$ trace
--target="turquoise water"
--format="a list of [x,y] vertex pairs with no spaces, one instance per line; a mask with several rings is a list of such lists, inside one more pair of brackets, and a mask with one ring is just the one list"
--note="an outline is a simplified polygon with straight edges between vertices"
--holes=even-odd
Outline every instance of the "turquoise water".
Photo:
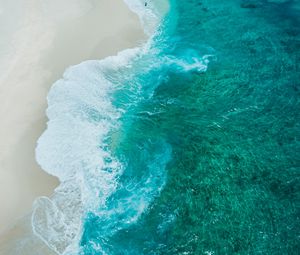
[[[40,140],[38,158],[46,170],[60,176],[69,197],[78,191],[68,183],[78,183],[80,201],[73,208],[81,213],[69,221],[65,231],[69,236],[64,235],[53,242],[36,229],[41,236],[61,253],[89,255],[104,254],[229,254],[300,254],[299,226],[300,114],[300,72],[299,68],[300,52],[300,1],[234,0],[188,0],[182,1],[172,0],[170,4],[170,9],[147,44],[143,48],[127,52],[117,58],[131,55],[123,64],[111,58],[102,63],[94,62],[82,64],[70,70],[66,80],[80,85],[56,85],[52,91],[48,113],[51,120],[46,133]],[[149,0],[146,8],[153,8],[156,2]],[[73,121],[72,130],[65,122],[66,118]],[[54,143],[49,157],[49,138]],[[82,224],[69,229],[80,219]],[[62,208],[61,204],[53,202],[55,208]],[[68,246],[70,242],[76,242],[72,249]],[[68,174],[58,173],[63,168]]]

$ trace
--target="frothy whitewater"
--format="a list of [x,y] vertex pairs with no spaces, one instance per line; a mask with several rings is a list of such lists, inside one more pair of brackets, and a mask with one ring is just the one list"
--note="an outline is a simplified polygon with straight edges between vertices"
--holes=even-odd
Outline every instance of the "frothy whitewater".
[[242,254],[299,254],[299,140],[300,98],[299,79],[300,47],[299,2],[290,0],[202,0],[165,0],[125,0],[130,9],[138,14],[149,40],[139,48],[124,50],[117,55],[98,61],[88,61],[69,68],[62,79],[54,84],[48,96],[48,127],[39,140],[36,152],[37,160],[44,170],[60,179],[61,184],[50,198],[43,197],[36,200],[32,217],[32,226],[35,234],[59,255],[107,255]]
[[[139,48],[124,50],[116,56],[109,57],[102,60],[87,61],[67,69],[62,79],[56,82],[52,87],[48,95],[48,104],[47,115],[49,119],[46,130],[40,138],[36,150],[36,157],[38,162],[46,172],[59,178],[60,184],[51,198],[41,197],[35,201],[32,219],[33,232],[40,238],[53,250],[59,254],[77,254],[86,252],[80,246],[80,241],[85,230],[85,219],[91,214],[97,215],[103,222],[101,231],[103,239],[117,231],[138,221],[140,215],[147,209],[154,197],[158,195],[165,183],[166,175],[164,169],[171,156],[171,147],[164,140],[151,142],[152,155],[148,155],[144,159],[146,163],[143,176],[140,180],[121,181],[130,166],[126,165],[126,159],[119,159],[116,155],[118,140],[124,131],[124,127],[128,124],[128,117],[141,100],[146,100],[150,98],[155,88],[164,77],[165,70],[172,67],[185,71],[193,69],[197,71],[206,71],[207,58],[201,59],[198,55],[187,60],[163,55],[161,49],[156,48],[158,37],[161,41],[161,23],[164,17],[167,3],[164,3],[164,10],[160,10],[153,0],[146,9],[143,1],[125,1],[132,10],[138,14],[149,38],[148,42]],[[101,243],[91,245],[95,251],[106,254]],[[156,73],[156,79],[147,80],[146,75]]]

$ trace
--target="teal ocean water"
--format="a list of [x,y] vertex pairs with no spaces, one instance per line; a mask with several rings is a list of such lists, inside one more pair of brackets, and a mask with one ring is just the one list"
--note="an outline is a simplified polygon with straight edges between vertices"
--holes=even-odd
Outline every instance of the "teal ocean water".
[[[34,232],[59,254],[108,255],[174,254],[209,255],[258,254],[291,255],[300,253],[299,199],[300,155],[300,2],[296,0],[199,0],[143,1],[127,1],[131,9],[139,14],[146,30],[150,35],[149,41],[140,48],[127,50],[105,60],[84,62],[67,70],[63,79],[55,83],[48,96],[48,128],[39,141],[36,158],[46,171],[59,177],[61,184],[51,199],[41,198],[36,201],[32,221]],[[166,4],[170,4],[168,11],[164,12]]]

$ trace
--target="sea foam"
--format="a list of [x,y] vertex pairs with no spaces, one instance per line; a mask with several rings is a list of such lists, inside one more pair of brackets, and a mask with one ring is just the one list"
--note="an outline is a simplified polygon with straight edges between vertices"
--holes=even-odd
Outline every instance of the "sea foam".
[[[144,153],[141,162],[144,173],[143,178],[135,181],[123,174],[126,167],[126,160],[119,160],[112,151],[114,140],[122,126],[122,118],[129,112],[132,107],[145,98],[149,98],[160,83],[165,77],[169,69],[185,71],[194,70],[200,72],[205,71],[208,63],[208,57],[202,57],[195,52],[189,56],[174,56],[162,53],[160,47],[153,47],[154,41],[157,37],[158,26],[166,10],[161,10],[155,7],[156,2],[162,4],[158,1],[151,1],[146,9],[143,1],[125,1],[133,11],[138,13],[146,31],[150,36],[149,41],[139,48],[124,50],[116,56],[108,57],[99,61],[87,61],[67,69],[63,78],[53,85],[48,95],[48,104],[47,115],[49,119],[46,130],[40,138],[36,150],[36,159],[43,169],[50,174],[58,177],[61,183],[51,198],[41,197],[35,200],[32,217],[32,227],[35,234],[40,238],[54,251],[59,254],[80,254],[83,232],[88,231],[83,224],[95,215],[100,223],[98,233],[104,236],[111,236],[117,231],[135,223],[163,188],[166,180],[165,168],[171,157],[172,148],[162,139],[149,144],[145,143],[144,147],[150,146],[150,154]],[[106,254],[104,245],[88,240],[88,244],[93,249]]]
[[[87,61],[67,69],[63,78],[53,85],[47,97],[48,103],[47,113],[48,121],[46,130],[39,139],[36,154],[37,161],[46,172],[59,178],[61,183],[54,193],[51,198],[43,197],[37,198],[33,206],[32,223],[33,232],[40,238],[54,251],[59,254],[76,254],[79,249],[78,245],[81,235],[84,212],[93,211],[102,205],[115,190],[117,185],[117,178],[122,172],[123,167],[119,161],[111,155],[105,140],[109,133],[118,128],[119,120],[123,110],[114,107],[111,101],[111,96],[123,80],[116,81],[116,74],[121,67],[128,66],[143,48],[123,50],[116,56],[109,57],[99,61]],[[149,20],[155,17],[149,10],[146,14],[138,12],[140,17],[147,15]],[[132,8],[133,11],[140,11],[141,9]],[[130,5],[135,7],[140,5]]]
[[113,106],[110,100],[110,95],[116,88],[105,74],[108,70],[118,72],[118,68],[126,66],[137,53],[139,49],[125,50],[114,57],[109,57],[100,61],[86,61],[65,71],[64,78],[54,84],[48,96],[48,104],[47,115],[49,119],[47,129],[38,141],[38,145],[36,149],[36,159],[43,169],[50,174],[58,177],[61,183],[50,199],[45,197],[38,198],[35,202],[32,218],[32,224],[35,234],[45,241],[50,248],[60,254],[66,251],[69,246],[76,243],[80,236],[82,216],[84,211],[91,210],[105,202],[106,198],[113,192],[116,186],[116,178],[122,171],[122,165],[110,153],[104,140],[108,133],[119,126],[118,122],[121,112]]

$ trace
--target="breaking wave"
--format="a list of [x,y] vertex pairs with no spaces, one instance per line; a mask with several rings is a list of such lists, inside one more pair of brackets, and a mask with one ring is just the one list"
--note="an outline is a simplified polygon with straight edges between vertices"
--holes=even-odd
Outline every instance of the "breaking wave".
[[[154,198],[158,196],[166,181],[166,167],[172,156],[172,147],[161,137],[150,139],[142,139],[127,141],[133,118],[138,110],[139,103],[150,98],[161,81],[166,79],[170,70],[185,72],[189,71],[202,72],[206,70],[210,55],[202,56],[192,48],[180,56],[165,53],[164,48],[163,20],[168,6],[168,2],[151,1],[146,9],[143,1],[125,1],[129,7],[139,15],[146,32],[149,36],[149,41],[139,48],[125,50],[116,55],[101,60],[87,61],[67,69],[62,79],[53,85],[48,95],[48,104],[47,115],[49,119],[46,130],[37,142],[36,157],[38,162],[46,172],[59,178],[60,184],[51,198],[41,197],[35,201],[32,217],[33,232],[58,254],[109,254],[110,250],[105,241],[116,232],[135,223],[147,209]],[[121,143],[126,143],[128,147],[120,149]]]

